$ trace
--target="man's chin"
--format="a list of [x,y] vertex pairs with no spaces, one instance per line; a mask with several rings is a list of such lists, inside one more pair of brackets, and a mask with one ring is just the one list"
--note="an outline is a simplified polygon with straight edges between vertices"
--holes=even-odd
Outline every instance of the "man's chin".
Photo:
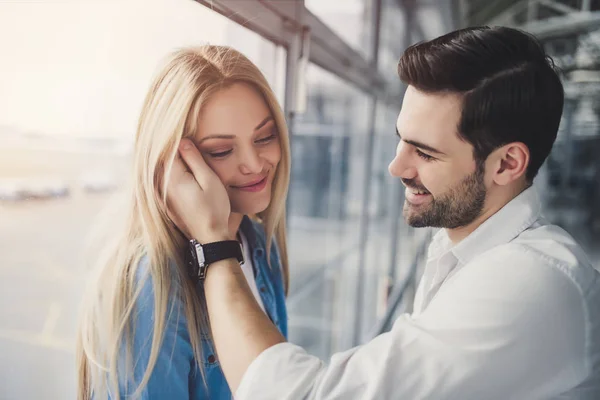
[[425,223],[426,222],[421,219],[406,219],[407,224],[412,227],[415,228],[422,228],[429,227],[429,225]]
[[408,210],[405,206],[404,213],[404,219],[407,224],[412,227],[417,228],[427,227],[428,225],[426,224],[424,219],[420,213],[411,212],[410,207]]

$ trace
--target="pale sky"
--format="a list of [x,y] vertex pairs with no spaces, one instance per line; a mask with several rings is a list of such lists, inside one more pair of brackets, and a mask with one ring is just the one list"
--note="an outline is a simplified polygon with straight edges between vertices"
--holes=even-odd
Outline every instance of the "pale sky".
[[[0,67],[0,124],[46,134],[61,134],[82,136],[119,137],[133,135],[142,101],[160,59],[176,47],[209,42],[215,44],[231,44],[231,36],[237,37],[236,47],[258,64],[273,85],[278,85],[274,76],[275,46],[264,46],[263,39],[191,0],[62,0],[5,2],[0,0],[0,48],[2,52]],[[265,57],[264,51],[272,51],[269,57]]]
[[[161,58],[177,47],[207,43],[231,45],[241,51],[260,67],[282,102],[285,79],[285,52],[257,35],[192,0],[0,0],[0,125],[43,134],[94,137],[132,138],[141,104]],[[353,18],[359,23],[365,0],[305,0],[308,8],[354,46],[358,45],[358,30],[347,22]],[[312,67],[309,74],[312,82],[333,79]]]

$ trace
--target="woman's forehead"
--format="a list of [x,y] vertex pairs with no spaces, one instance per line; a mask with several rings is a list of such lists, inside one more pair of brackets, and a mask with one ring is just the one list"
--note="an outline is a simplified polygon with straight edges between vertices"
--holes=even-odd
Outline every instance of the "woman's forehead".
[[198,125],[198,132],[199,138],[206,135],[252,133],[258,128],[263,127],[272,115],[271,111],[261,95],[258,91],[249,85],[241,83],[239,83],[223,89],[213,95],[202,108],[199,116]]

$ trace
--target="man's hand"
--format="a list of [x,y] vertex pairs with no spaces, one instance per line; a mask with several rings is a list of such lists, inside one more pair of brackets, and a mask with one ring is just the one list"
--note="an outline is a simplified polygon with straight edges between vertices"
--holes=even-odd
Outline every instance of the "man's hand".
[[[207,307],[216,348],[221,365],[232,392],[236,391],[245,372],[254,359],[266,349],[286,340],[260,308],[251,291],[244,275],[237,262],[232,258],[214,262],[208,270],[204,284]],[[181,155],[174,160],[167,189],[167,206],[170,218],[187,235],[203,243],[232,239],[228,229],[228,224],[231,208],[226,190],[219,178],[207,165],[199,152],[190,140],[183,139],[179,151]]]
[[230,239],[230,234],[228,230],[228,222],[231,211],[230,202],[225,187],[217,176],[206,163],[192,141],[188,139],[182,139],[179,149],[179,155],[174,160],[169,179],[167,190],[167,208],[169,216],[173,221],[189,238],[193,238],[202,243],[206,243]]

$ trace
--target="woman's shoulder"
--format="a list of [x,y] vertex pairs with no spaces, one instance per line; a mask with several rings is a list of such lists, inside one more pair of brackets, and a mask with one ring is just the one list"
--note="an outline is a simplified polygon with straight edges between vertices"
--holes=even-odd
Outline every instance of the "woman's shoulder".
[[[154,314],[155,302],[155,287],[153,274],[152,261],[150,256],[145,252],[136,263],[135,271],[132,271],[134,275],[134,292],[139,292],[135,304],[138,313],[152,315]],[[174,309],[179,310],[183,308],[180,284],[176,274],[176,267],[172,261],[167,261],[166,266],[168,270],[167,275],[169,278],[168,305],[170,310]]]

